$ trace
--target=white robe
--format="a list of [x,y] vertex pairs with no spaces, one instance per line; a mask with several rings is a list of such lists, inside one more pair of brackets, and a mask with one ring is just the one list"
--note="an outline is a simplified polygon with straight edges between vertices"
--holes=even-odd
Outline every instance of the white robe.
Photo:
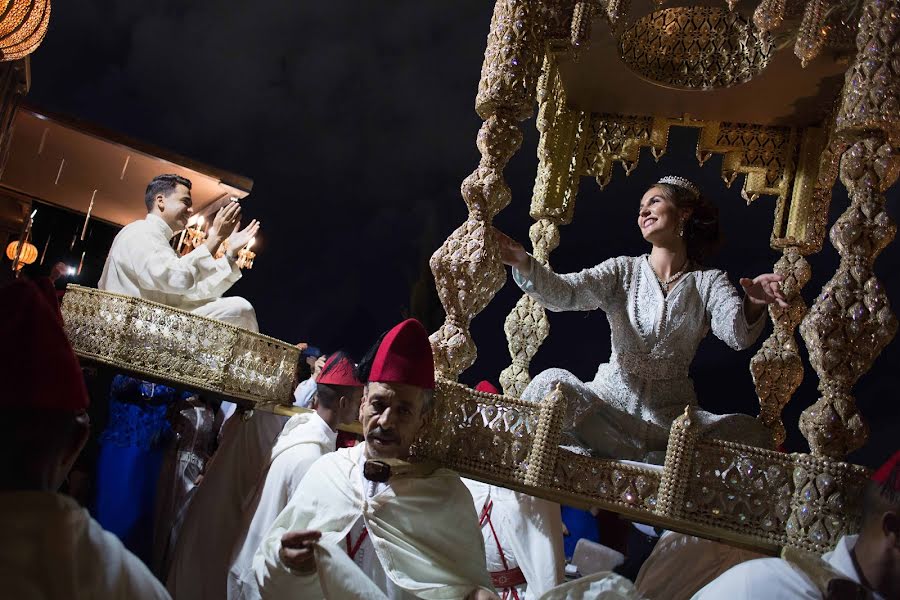
[[129,224],[118,233],[112,243],[98,286],[102,290],[138,297],[227,322],[254,332],[259,330],[253,307],[242,297],[221,297],[241,276],[241,270],[225,257],[214,259],[206,246],[202,245],[181,258],[169,244],[174,232],[161,217],[149,213],[146,218]]
[[[528,583],[516,587],[518,597],[525,600],[534,600],[564,581],[564,554],[561,512],[558,504],[506,489],[467,479],[462,479],[473,498],[476,511],[480,516],[487,503],[491,500],[490,525],[486,518],[481,525],[489,573],[519,567]],[[506,561],[505,567],[497,546],[497,538]],[[505,589],[498,588],[498,592],[503,596]]]
[[[703,588],[693,596],[693,600],[716,600],[720,599],[735,600],[799,600],[803,599],[820,600],[823,596],[810,578],[785,560],[778,558],[765,558],[742,563],[730,569]],[[847,579],[859,584],[860,578],[853,563],[850,551],[856,543],[858,535],[842,537],[834,551],[824,554],[821,558]],[[879,594],[873,594],[874,600],[886,600]]]
[[253,580],[252,563],[253,557],[265,534],[286,505],[311,465],[323,455],[334,451],[337,434],[316,412],[293,415],[285,425],[272,450],[272,458],[264,483],[245,513],[245,517],[252,517],[243,535],[238,538],[232,563],[228,575],[228,599],[239,598],[245,580]]
[[[370,498],[369,482],[364,482],[361,471],[366,443],[325,455],[311,467],[286,508],[278,517],[254,557],[253,563],[258,589],[246,596],[278,599],[370,597],[377,594],[371,579],[350,560],[345,551],[347,536],[361,518],[367,529],[379,565],[394,586],[406,594],[429,600],[463,598],[476,588],[493,589],[485,567],[484,548],[470,494],[454,472],[442,468],[424,478],[395,478],[390,485],[377,486]],[[323,532],[316,551],[317,571],[309,575],[297,575],[282,563],[279,556],[282,536],[288,531],[313,530]],[[380,590],[391,595],[397,590]]]
[[253,499],[270,460],[272,449],[288,418],[263,411],[254,411],[251,417],[245,421],[242,415],[235,415],[223,425],[222,442],[210,462],[202,482],[196,489],[186,515],[178,538],[166,584],[171,595],[180,600],[221,600],[226,597],[226,583],[234,546],[242,530],[245,512]]
[[70,497],[50,492],[1,492],[0,497],[0,577],[4,598],[20,600],[81,599],[169,599],[168,593],[142,562],[125,548],[116,536],[104,530]]

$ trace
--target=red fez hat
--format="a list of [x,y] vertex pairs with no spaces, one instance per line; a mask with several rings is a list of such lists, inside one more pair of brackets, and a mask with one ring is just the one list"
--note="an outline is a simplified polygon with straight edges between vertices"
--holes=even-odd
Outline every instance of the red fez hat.
[[900,467],[900,451],[896,451],[871,477],[871,480],[882,485],[887,484],[892,485],[892,491],[900,491],[900,476],[896,473]]
[[341,354],[334,354],[326,361],[315,383],[339,386],[363,387],[363,384],[354,376],[354,366],[346,356]]
[[390,330],[384,337],[376,353],[368,379],[373,382],[409,384],[426,389],[434,389],[434,364],[432,352],[427,333],[422,324],[414,319],[407,319]]
[[0,347],[0,371],[5,388],[0,403],[1,408],[26,408],[75,411],[86,409],[89,401],[80,367],[64,331],[63,322],[54,288],[46,278],[35,282],[21,279],[0,289],[0,330],[4,331],[5,342]]
[[501,392],[490,382],[486,380],[483,380],[475,386],[475,390],[491,394],[500,395]]

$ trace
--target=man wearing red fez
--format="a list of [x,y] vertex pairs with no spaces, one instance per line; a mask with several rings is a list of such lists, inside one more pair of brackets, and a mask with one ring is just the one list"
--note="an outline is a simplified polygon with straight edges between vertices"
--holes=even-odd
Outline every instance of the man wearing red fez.
[[434,364],[428,337],[420,322],[410,319],[391,329],[359,364],[358,375],[366,383],[360,413],[365,442],[324,456],[311,467],[288,504],[267,533],[253,560],[256,590],[245,590],[245,597],[281,599],[308,598],[352,598],[431,599],[496,598],[485,565],[484,548],[470,494],[455,473],[441,468],[424,477],[392,478],[388,484],[365,480],[362,468],[367,459],[408,459],[411,445],[430,415],[434,385]]
[[[533,600],[539,598],[547,591],[564,582],[565,560],[561,512],[559,504],[511,490],[464,478],[463,482],[473,497],[475,509],[479,517],[486,556],[486,565],[495,588],[502,598],[510,600]],[[478,383],[474,389],[489,394],[500,394],[499,390],[487,380]]]
[[[221,297],[242,275],[236,263],[238,251],[249,243],[259,230],[259,223],[254,220],[243,229],[239,229],[241,210],[240,203],[231,202],[218,211],[208,231],[205,241],[184,256],[179,256],[169,243],[177,231],[183,231],[192,215],[191,181],[178,175],[169,174],[154,177],[147,186],[144,200],[148,216],[124,227],[113,240],[98,286],[102,290],[138,297],[231,323],[252,331],[259,331],[254,308],[242,297]],[[219,248],[227,240],[228,251],[221,258],[215,259]]]
[[340,423],[349,423],[357,421],[364,386],[356,377],[354,364],[344,352],[337,352],[328,357],[316,378],[316,389],[312,401],[313,412],[295,415],[287,422],[272,451],[272,460],[260,491],[245,513],[247,519],[246,534],[238,539],[228,575],[228,599],[241,598],[245,578],[253,581],[252,559],[264,536],[291,497],[311,465],[323,455],[336,449],[337,427]]
[[863,492],[861,521],[859,534],[843,536],[833,551],[825,554],[818,563],[806,561],[791,561],[791,555],[784,552],[784,559],[770,558],[749,561],[734,567],[702,589],[694,596],[695,600],[725,599],[729,600],[760,599],[770,600],[862,598],[877,600],[892,600],[900,598],[900,450],[872,476]]
[[64,332],[55,291],[48,281],[32,282],[21,279],[0,289],[0,319],[5,343],[0,351],[0,367],[3,371],[4,393],[0,398],[3,413],[0,422],[0,565],[4,598],[112,598],[161,599],[170,597],[150,572],[114,535],[103,530],[74,500],[57,492],[88,438],[90,425],[86,412],[88,399],[80,368]]

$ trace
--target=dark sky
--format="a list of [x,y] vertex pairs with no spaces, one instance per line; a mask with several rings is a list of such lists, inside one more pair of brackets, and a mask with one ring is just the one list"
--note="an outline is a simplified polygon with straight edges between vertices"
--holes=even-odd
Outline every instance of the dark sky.
[[[474,140],[480,123],[473,106],[492,8],[488,0],[359,2],[287,2],[283,0],[85,0],[55,3],[48,36],[33,57],[30,103],[85,119],[216,166],[254,178],[254,192],[244,203],[245,213],[263,221],[256,265],[232,290],[254,302],[263,332],[288,341],[308,341],[329,350],[344,347],[359,355],[379,333],[401,319],[410,306],[410,291],[429,255],[466,216],[458,185],[479,162]],[[647,151],[630,178],[617,166],[611,185],[602,193],[592,179],[583,180],[574,224],[563,228],[561,245],[551,260],[558,271],[578,270],[612,256],[647,251],[633,221],[638,201],[648,184],[663,174],[676,173],[695,179],[720,206],[727,244],[711,265],[727,269],[734,280],[770,270],[778,255],[767,247],[775,199],[764,197],[749,207],[738,197],[742,178],[729,191],[719,179],[720,156],[701,169],[694,160],[695,130],[672,131],[668,153],[657,165]],[[759,411],[747,365],[758,346],[737,354],[713,338],[705,340],[692,370],[701,404],[716,412]],[[608,327],[602,313],[552,314],[553,332],[533,363],[533,371],[560,365],[587,379],[609,354]],[[869,446],[850,457],[864,464],[876,465],[896,448],[899,349],[895,342],[854,389],[873,430]],[[473,324],[480,360],[462,378],[470,384],[484,377],[495,381],[508,362],[502,325],[518,294],[511,281]],[[495,221],[506,232],[527,243],[528,211],[535,173],[537,136],[533,119],[524,123],[525,143],[506,170],[514,201]],[[785,412],[791,450],[807,450],[795,426],[801,410],[817,399],[815,373],[807,366],[806,380]],[[810,303],[837,266],[837,252],[827,243],[824,252],[810,258],[815,276],[803,294]],[[900,304],[900,252],[895,243],[876,263],[891,298]],[[847,206],[846,192],[837,184],[830,221]],[[888,206],[896,214],[898,193],[893,191]]]

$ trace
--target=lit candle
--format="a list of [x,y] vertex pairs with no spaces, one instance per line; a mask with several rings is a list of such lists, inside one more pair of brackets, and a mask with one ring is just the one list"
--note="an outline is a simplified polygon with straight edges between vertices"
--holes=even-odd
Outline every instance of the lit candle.
[[85,257],[86,251],[83,251],[80,261],[79,266],[77,271],[77,275],[80,276],[83,266],[84,259]]
[[91,214],[97,190],[95,189],[93,192],[82,230],[80,240],[84,241],[86,233],[87,228]]

